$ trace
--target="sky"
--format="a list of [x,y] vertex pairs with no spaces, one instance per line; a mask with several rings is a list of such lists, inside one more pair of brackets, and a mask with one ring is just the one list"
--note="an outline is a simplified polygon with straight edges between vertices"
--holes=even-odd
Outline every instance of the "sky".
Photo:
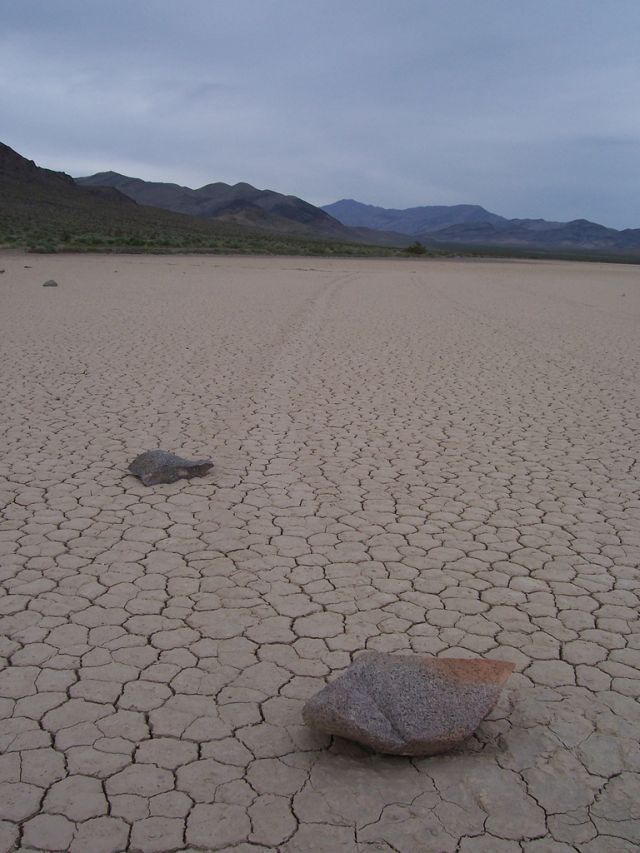
[[346,197],[385,207],[474,203],[505,216],[569,220],[583,217],[615,228],[640,227],[640,0],[180,0],[0,0],[0,140],[43,166],[79,176],[107,170],[196,187],[215,181],[246,182],[324,204]]

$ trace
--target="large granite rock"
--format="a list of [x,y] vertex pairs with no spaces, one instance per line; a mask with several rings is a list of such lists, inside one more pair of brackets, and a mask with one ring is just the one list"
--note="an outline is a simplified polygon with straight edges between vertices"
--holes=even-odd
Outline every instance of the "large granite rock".
[[462,659],[399,655],[366,651],[340,676],[308,701],[303,708],[303,717],[306,723],[327,733],[356,741],[378,752],[402,755],[422,756],[438,754],[454,748],[470,736],[496,703],[505,682],[514,667],[510,662],[482,659]]
[[163,450],[154,450],[144,452],[135,458],[128,467],[130,472],[141,479],[144,485],[148,486],[163,483],[173,483],[179,479],[205,476],[213,466],[213,462],[208,460],[188,460]]

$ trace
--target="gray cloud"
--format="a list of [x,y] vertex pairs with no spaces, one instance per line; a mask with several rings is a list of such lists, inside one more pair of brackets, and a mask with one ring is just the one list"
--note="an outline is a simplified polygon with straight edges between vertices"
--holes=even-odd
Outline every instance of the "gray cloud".
[[476,202],[504,215],[569,219],[583,216],[618,227],[640,227],[639,195],[640,113],[635,106],[640,80],[640,57],[637,47],[640,7],[636,0],[617,0],[616,4],[564,1],[462,0],[325,0],[321,3],[301,3],[297,0],[186,0],[181,5],[163,0],[95,2],[25,0],[4,4],[0,43],[0,139],[41,164],[81,175],[108,168],[150,179],[165,179],[196,186],[213,180],[248,181],[323,203],[345,196],[384,206]]

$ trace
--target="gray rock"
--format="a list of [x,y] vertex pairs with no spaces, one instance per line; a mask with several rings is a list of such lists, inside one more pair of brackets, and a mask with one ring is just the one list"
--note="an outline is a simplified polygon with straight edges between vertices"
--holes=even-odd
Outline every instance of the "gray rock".
[[399,655],[366,651],[340,676],[308,701],[303,708],[303,718],[307,724],[324,732],[356,741],[378,752],[402,755],[424,756],[437,754],[454,748],[470,736],[495,704],[513,667],[511,662],[481,659],[462,659]]
[[154,450],[144,452],[135,458],[128,467],[130,472],[141,479],[144,485],[148,486],[163,483],[173,483],[179,479],[205,476],[213,466],[213,462],[208,460],[188,460],[162,450]]
[[54,280],[53,279],[49,279],[41,286],[46,287],[57,287],[58,283]]

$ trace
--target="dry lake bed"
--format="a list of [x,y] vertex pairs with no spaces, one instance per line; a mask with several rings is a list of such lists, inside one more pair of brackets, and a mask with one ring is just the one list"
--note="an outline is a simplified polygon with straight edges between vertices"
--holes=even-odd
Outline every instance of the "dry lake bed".
[[[640,392],[640,267],[552,262],[281,259],[149,256],[56,256],[0,255],[1,438],[0,491],[0,851],[95,853],[234,850],[292,853],[631,853],[640,847]],[[304,726],[301,705],[364,649],[511,660],[516,667],[491,715],[458,752],[434,758],[382,757]],[[156,448],[215,460],[207,477],[148,487],[127,473],[127,465],[139,452]]]

